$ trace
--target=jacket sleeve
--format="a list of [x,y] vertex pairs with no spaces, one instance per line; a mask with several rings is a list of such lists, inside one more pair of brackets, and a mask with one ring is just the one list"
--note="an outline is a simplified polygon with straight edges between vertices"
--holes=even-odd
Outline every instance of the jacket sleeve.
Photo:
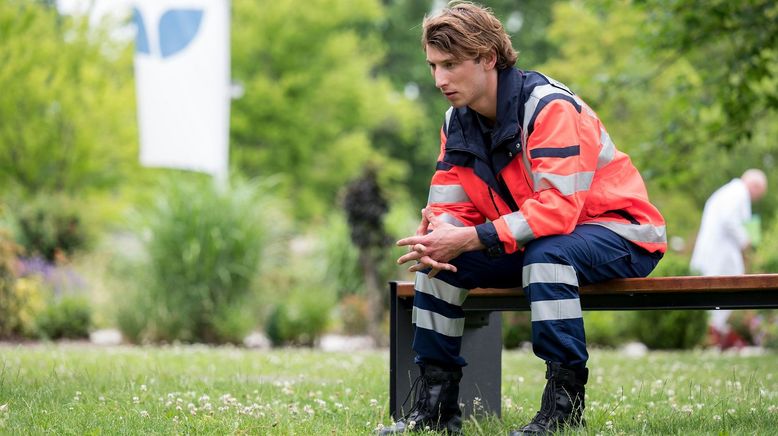
[[427,207],[432,209],[434,213],[445,221],[456,226],[473,226],[484,222],[485,218],[476,208],[467,194],[460,180],[459,168],[444,162],[446,138],[445,132],[441,128],[441,151],[437,162],[436,169],[432,179],[427,203]]
[[580,124],[592,121],[578,113],[579,109],[588,110],[585,106],[577,107],[567,100],[557,99],[548,103],[538,114],[526,141],[524,160],[530,171],[533,195],[521,204],[518,211],[500,217],[492,224],[506,252],[511,253],[520,249],[528,242],[536,238],[549,235],[569,233],[573,231],[580,215],[595,173],[600,146],[598,141],[582,141],[581,128],[590,128]]

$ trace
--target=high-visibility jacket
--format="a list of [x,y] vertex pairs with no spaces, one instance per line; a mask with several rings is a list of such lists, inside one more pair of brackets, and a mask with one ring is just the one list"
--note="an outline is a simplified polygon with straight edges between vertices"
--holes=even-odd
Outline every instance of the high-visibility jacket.
[[446,221],[454,225],[475,226],[479,237],[491,255],[516,252],[533,239],[549,235],[570,233],[578,224],[597,224],[605,227],[651,252],[666,252],[665,222],[657,208],[650,203],[643,179],[627,155],[617,149],[596,114],[577,96],[564,85],[538,73],[510,68],[498,70],[497,119],[491,129],[476,112],[467,107],[449,109],[441,131],[441,151],[431,185],[427,206]]

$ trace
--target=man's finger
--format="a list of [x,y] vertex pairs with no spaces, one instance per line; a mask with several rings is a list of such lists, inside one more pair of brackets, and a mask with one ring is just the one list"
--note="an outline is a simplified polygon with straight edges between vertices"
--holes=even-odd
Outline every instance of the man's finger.
[[418,236],[410,236],[412,237],[408,237],[398,240],[396,243],[397,246],[404,246],[411,245],[419,243],[421,243],[421,238]]
[[439,223],[440,219],[431,209],[425,209],[424,212],[424,218],[432,224],[434,225]]
[[[428,256],[422,256],[417,260],[420,262],[407,269],[411,272],[415,272],[424,270],[430,268],[434,270],[444,270],[453,272],[457,272],[457,269],[454,265],[447,263],[435,261],[435,260]],[[434,273],[437,274],[437,271]],[[430,276],[433,277],[434,275]]]
[[402,264],[406,263],[410,261],[419,261],[422,256],[422,254],[414,250],[404,255],[397,259],[397,264]]

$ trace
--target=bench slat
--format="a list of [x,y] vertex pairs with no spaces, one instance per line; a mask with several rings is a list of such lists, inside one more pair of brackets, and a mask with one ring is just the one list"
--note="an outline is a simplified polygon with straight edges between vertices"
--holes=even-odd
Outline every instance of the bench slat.
[[[581,295],[618,295],[636,293],[669,293],[678,292],[689,293],[722,292],[778,291],[778,274],[751,274],[747,275],[705,277],[699,276],[688,276],[645,278],[617,279],[593,285],[583,286],[580,291]],[[479,288],[470,291],[468,298],[480,296],[497,297],[509,297],[524,296],[522,288],[505,289],[485,288]],[[414,293],[413,282],[396,282],[397,296],[401,298],[412,298]]]

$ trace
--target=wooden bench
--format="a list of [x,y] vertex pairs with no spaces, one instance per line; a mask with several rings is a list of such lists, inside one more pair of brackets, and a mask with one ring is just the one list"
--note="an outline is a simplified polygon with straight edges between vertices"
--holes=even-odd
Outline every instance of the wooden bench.
[[[704,277],[697,276],[623,279],[582,287],[580,292],[582,310],[640,310],[663,309],[696,309],[700,310],[731,309],[778,308],[778,274],[755,274],[736,276]],[[480,398],[480,407],[486,413],[501,415],[501,369],[502,331],[500,311],[517,311],[530,310],[522,289],[514,289],[475,289],[470,292],[464,305],[466,321],[462,344],[462,355],[468,360],[460,390],[461,403],[465,404],[465,417],[473,413],[473,398]],[[418,376],[418,367],[414,363],[415,354],[412,349],[413,329],[411,319],[414,291],[413,282],[390,282],[390,411],[395,420],[403,415],[402,405],[414,379]],[[406,403],[406,409],[413,405]]]

